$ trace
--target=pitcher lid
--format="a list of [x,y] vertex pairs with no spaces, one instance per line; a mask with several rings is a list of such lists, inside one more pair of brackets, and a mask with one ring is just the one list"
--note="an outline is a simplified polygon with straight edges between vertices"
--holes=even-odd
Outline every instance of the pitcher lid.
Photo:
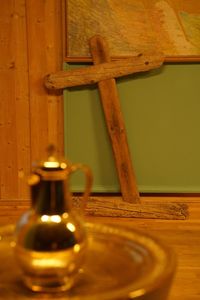
[[67,174],[70,169],[71,164],[65,159],[59,159],[56,155],[56,147],[53,145],[49,145],[47,148],[47,157],[46,159],[36,163],[33,166],[33,172],[39,175],[45,180],[61,180],[65,179]]

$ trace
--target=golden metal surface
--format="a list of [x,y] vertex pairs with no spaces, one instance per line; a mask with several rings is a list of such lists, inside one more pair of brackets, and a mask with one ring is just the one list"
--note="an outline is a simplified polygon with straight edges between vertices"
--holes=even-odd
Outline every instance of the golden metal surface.
[[[10,300],[14,299],[27,300],[38,299],[80,300],[93,300],[130,299],[153,300],[165,300],[169,291],[175,268],[175,259],[173,253],[165,246],[158,241],[142,233],[130,229],[91,223],[86,223],[85,226],[88,236],[88,250],[86,254],[85,262],[79,271],[77,278],[76,285],[68,291],[57,293],[35,293],[27,289],[22,283],[22,274],[16,262],[13,251],[14,243],[14,238],[13,234],[14,226],[5,226],[0,228],[0,299]],[[60,262],[66,263],[67,257],[64,257]],[[57,258],[52,254],[52,259]]]
[[83,192],[83,202],[86,203],[92,184],[92,174],[88,167],[81,164],[69,164],[64,160],[58,160],[54,154],[55,150],[55,146],[50,146],[48,150],[48,156],[46,160],[36,164],[35,168],[29,182],[31,193],[32,204],[30,209],[22,215],[16,225],[15,236],[15,245],[14,249],[15,257],[19,267],[21,268],[23,281],[28,288],[36,292],[55,292],[68,290],[75,284],[78,273],[83,263],[87,249],[87,237],[81,217],[81,213],[73,211],[71,203],[72,202],[71,193],[69,187],[69,178],[72,173],[78,170],[84,171],[85,176],[86,186]]
[[71,286],[75,284],[77,274],[84,261],[87,248],[87,239],[84,227],[79,217],[70,212],[65,212],[61,215],[57,214],[45,214],[41,215],[37,214],[31,209],[24,217],[28,220],[24,222],[24,218],[23,216],[17,224],[14,249],[16,259],[22,271],[22,278],[27,287],[34,291],[56,292],[59,291],[68,290]]

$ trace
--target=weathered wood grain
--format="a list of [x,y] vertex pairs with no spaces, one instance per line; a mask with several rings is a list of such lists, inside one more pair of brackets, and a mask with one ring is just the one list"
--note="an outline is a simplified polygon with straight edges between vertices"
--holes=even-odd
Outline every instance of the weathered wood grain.
[[93,84],[106,79],[115,78],[140,72],[145,72],[161,66],[164,60],[162,56],[150,55],[145,55],[141,54],[136,57],[107,62],[96,65],[76,69],[67,71],[62,71],[50,74],[45,77],[45,86],[50,89],[61,89],[69,87],[84,85]]
[[[126,131],[119,100],[115,79],[111,78],[112,79],[103,80],[98,83],[98,87],[100,95],[102,105],[104,112],[107,127],[110,138],[114,156],[117,171],[122,195],[123,195],[123,200],[127,202],[137,203],[139,200],[139,192],[137,186],[136,179],[133,167],[127,139]],[[109,49],[107,43],[101,36],[98,35],[91,38],[90,42],[90,46],[94,64],[98,65],[99,64],[110,61]]]
[[[157,203],[150,202],[136,204],[134,203],[128,203],[124,201],[123,202],[124,198],[120,197],[97,197],[99,196],[94,197],[90,196],[88,200],[86,208],[86,215],[105,217],[111,217],[134,218],[159,219],[170,220],[183,220],[188,218],[188,208],[186,203],[167,203],[163,202]],[[74,207],[80,209],[82,202],[82,197],[73,197],[73,201]]]

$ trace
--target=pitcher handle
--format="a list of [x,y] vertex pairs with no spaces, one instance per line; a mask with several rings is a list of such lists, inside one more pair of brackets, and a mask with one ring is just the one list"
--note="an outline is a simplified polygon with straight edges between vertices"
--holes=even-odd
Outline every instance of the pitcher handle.
[[70,173],[77,172],[75,171],[82,170],[85,175],[85,191],[83,193],[82,200],[82,204],[81,206],[82,208],[84,212],[87,204],[87,200],[90,194],[92,186],[93,180],[91,169],[87,166],[83,164],[79,163],[77,164],[73,164],[71,167]]

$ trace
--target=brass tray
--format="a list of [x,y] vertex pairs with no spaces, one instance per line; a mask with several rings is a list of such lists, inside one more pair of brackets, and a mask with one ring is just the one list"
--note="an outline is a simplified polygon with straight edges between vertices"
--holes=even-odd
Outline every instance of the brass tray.
[[85,263],[80,272],[77,285],[67,292],[49,294],[45,293],[35,293],[28,290],[21,281],[21,273],[15,261],[13,253],[13,241],[14,225],[0,227],[0,299],[19,300],[45,299],[74,300],[93,300],[128,299],[155,300],[162,300],[167,299],[167,295],[169,291],[175,268],[175,259],[173,254],[169,249],[153,238],[138,231],[118,227],[99,224],[86,223],[89,241],[89,247]]

